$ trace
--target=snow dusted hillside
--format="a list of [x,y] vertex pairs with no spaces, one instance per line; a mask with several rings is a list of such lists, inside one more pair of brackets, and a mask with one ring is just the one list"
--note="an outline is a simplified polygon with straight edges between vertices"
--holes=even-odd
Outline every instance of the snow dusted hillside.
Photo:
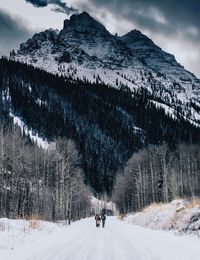
[[91,260],[105,260],[103,259],[115,260],[199,260],[199,238],[191,236],[176,236],[171,233],[160,231],[155,231],[125,223],[113,217],[107,217],[106,228],[96,228],[94,218],[85,219],[74,223],[70,226],[59,226],[56,224],[40,221],[34,222],[17,220],[0,219],[0,259],[7,260]]
[[184,200],[178,199],[180,200],[175,200],[170,203],[166,204],[157,204],[155,203],[146,208],[141,212],[139,212],[133,215],[130,215],[125,218],[126,222],[138,225],[156,230],[174,230],[178,234],[194,234],[200,237],[200,200]]
[[200,104],[199,100],[200,94],[200,80],[196,78],[193,74],[187,71],[176,61],[174,56],[165,52],[160,48],[154,44],[152,40],[135,29],[122,37],[111,35],[104,26],[94,19],[88,13],[84,12],[82,14],[76,15],[72,15],[70,20],[64,20],[64,28],[60,32],[50,29],[35,35],[25,43],[21,44],[18,54],[12,53],[11,58],[23,62],[36,66],[53,73],[57,73],[65,76],[70,77],[74,80],[78,79],[87,80],[91,82],[103,82],[114,87],[118,87],[121,85],[129,86],[132,90],[144,87],[159,101],[160,105],[165,107],[168,114],[171,111],[172,116],[177,117],[177,112],[194,123],[200,124]]

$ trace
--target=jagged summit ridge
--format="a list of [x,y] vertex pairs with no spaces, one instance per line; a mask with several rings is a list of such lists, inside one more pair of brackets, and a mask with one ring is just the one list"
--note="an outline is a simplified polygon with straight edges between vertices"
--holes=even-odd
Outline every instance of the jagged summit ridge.
[[131,31],[120,38],[134,53],[137,58],[143,61],[144,64],[149,66],[151,68],[164,74],[166,74],[173,70],[173,66],[176,66],[176,70],[180,72],[177,73],[177,77],[181,75],[183,73],[180,69],[184,68],[179,64],[178,64],[174,56],[174,55],[165,52],[158,46],[149,38],[148,37],[137,30],[133,30]]
[[75,31],[82,33],[98,33],[109,34],[109,33],[103,25],[90,16],[87,12],[84,12],[78,15],[74,14],[70,17],[69,21],[68,19],[64,21],[64,26],[62,32],[61,30],[61,34],[66,32]]
[[154,44],[154,42],[145,35],[141,33],[141,31],[135,29],[133,30],[132,30],[120,38],[123,42],[127,42],[126,43],[129,47],[136,48],[147,48],[156,49],[156,48],[160,49],[159,47]]
[[165,52],[159,47],[154,42],[141,32],[137,30],[133,30],[121,37],[113,36],[101,23],[97,21],[87,13],[84,12],[78,15],[72,15],[69,20],[65,20],[63,29],[59,32],[52,30],[47,30],[35,35],[25,43],[21,45],[17,54],[12,56],[11,58],[43,69],[53,73],[58,73],[64,76],[70,77],[74,80],[78,79],[87,80],[91,82],[102,82],[117,88],[122,85],[126,85],[132,90],[140,88],[146,88],[150,93],[159,98],[162,102],[157,105],[165,109],[166,113],[170,113],[176,116],[176,109],[182,111],[182,115],[196,124],[200,123],[200,81],[191,73],[187,71],[178,63],[173,55]]
[[61,30],[59,34],[59,38],[60,42],[69,44],[73,46],[81,47],[82,50],[94,59],[99,59],[103,62],[108,64],[111,63],[116,63],[120,64],[129,62],[129,65],[131,65],[131,60],[128,61],[127,57],[132,55],[131,50],[121,41],[109,33],[104,26],[97,21],[93,18],[87,13],[83,12],[82,14],[76,15],[75,14],[71,16],[70,20],[65,20],[63,30]]

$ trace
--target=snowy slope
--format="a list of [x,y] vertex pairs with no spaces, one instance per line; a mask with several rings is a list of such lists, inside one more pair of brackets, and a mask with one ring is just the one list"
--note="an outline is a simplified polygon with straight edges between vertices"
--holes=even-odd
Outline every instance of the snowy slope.
[[156,230],[172,230],[179,234],[194,234],[200,237],[200,200],[187,200],[179,199],[165,204],[162,203],[158,204],[154,203],[145,209],[141,212],[136,213],[132,215],[131,214],[125,218],[125,222],[138,225]]
[[16,125],[20,127],[22,134],[23,132],[26,136],[30,137],[31,140],[40,147],[44,149],[46,149],[51,148],[49,147],[53,145],[53,143],[50,144],[47,140],[45,140],[42,138],[37,135],[39,134],[34,133],[34,132],[31,128],[31,131],[19,117],[15,116],[10,112],[10,116],[13,120],[14,125]]
[[[32,220],[28,221],[24,220],[13,220],[5,218],[1,218],[0,221],[0,259],[14,259],[15,251],[16,249],[20,251],[20,250],[27,254],[26,247],[28,245],[32,245],[33,249],[37,242],[49,237],[56,232],[62,229],[60,225],[55,224],[48,222],[36,220]],[[21,259],[26,259],[22,257]],[[20,258],[15,258],[18,259]]]
[[[172,234],[159,231],[153,231],[137,226],[125,223],[113,217],[108,217],[105,229],[95,227],[94,219],[90,218],[74,223],[69,227],[59,227],[55,224],[49,224],[50,229],[50,233],[43,230],[30,231],[23,240],[23,231],[16,236],[15,231],[20,221],[11,221],[16,228],[6,232],[0,231],[0,259],[9,260],[33,260],[37,259],[42,260],[103,260],[169,260],[199,260],[199,238],[188,236],[179,237]],[[13,235],[14,247],[5,249],[1,247],[9,233]],[[9,243],[12,243],[10,239]]]
[[50,29],[35,35],[25,43],[21,44],[20,48],[17,54],[12,54],[10,58],[36,66],[53,73],[57,73],[75,79],[89,80],[91,82],[103,82],[114,87],[125,85],[131,89],[146,88],[156,99],[160,99],[163,103],[178,111],[187,118],[198,123],[200,122],[200,98],[200,80],[196,78],[193,74],[185,70],[176,60],[174,56],[165,52],[160,48],[154,44],[152,40],[135,29],[122,37],[115,36],[109,33],[104,26],[94,19],[88,13],[84,12],[79,15],[72,15],[70,20],[65,20],[63,29],[60,32]]

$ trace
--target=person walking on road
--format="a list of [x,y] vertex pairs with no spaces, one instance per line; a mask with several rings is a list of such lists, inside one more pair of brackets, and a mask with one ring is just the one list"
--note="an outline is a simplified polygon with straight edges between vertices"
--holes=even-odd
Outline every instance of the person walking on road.
[[99,227],[100,225],[101,219],[99,215],[100,214],[97,214],[95,215],[96,227]]
[[104,229],[105,225],[106,217],[104,213],[101,215],[102,226]]

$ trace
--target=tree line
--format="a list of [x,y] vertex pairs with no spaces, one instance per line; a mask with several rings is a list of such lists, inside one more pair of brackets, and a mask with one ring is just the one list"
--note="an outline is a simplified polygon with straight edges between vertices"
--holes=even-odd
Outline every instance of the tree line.
[[0,217],[16,218],[19,217],[23,218],[36,215],[47,220],[65,220],[69,222],[75,220],[88,216],[90,213],[90,199],[91,195],[90,191],[83,181],[83,173],[80,167],[80,158],[73,141],[63,138],[57,138],[54,142],[50,144],[48,149],[41,149],[38,145],[33,143],[21,133],[21,129],[15,125],[5,127],[2,123],[0,126]]
[[114,189],[113,198],[118,208],[121,213],[128,213],[140,210],[152,202],[168,202],[177,197],[194,197],[200,195],[200,144],[179,144],[174,149],[165,144],[158,146],[152,145],[134,154],[128,161],[122,173],[117,176]]

